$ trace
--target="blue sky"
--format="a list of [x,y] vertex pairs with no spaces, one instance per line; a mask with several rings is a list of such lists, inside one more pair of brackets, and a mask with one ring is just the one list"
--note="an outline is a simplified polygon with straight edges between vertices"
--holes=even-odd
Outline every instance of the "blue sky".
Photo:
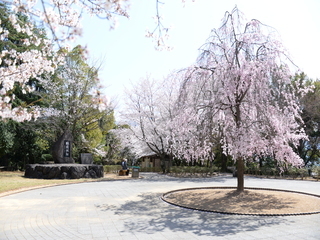
[[204,43],[213,28],[218,28],[226,11],[230,11],[237,5],[239,10],[243,12],[248,19],[254,18],[277,29],[281,36],[285,46],[289,51],[295,63],[310,77],[320,79],[320,66],[319,62],[320,50],[320,0],[195,0],[197,1],[187,0],[184,8],[181,0],[162,0],[164,3],[161,12],[164,18],[164,23],[168,26],[173,25],[170,35],[169,43],[174,49],[168,52],[155,51],[152,39],[145,38],[146,29],[152,30],[155,26],[153,17],[156,13],[155,0],[131,0],[130,19],[120,18],[118,27],[110,32],[108,21],[92,18],[85,18],[83,22],[84,34],[77,42],[83,45],[87,45],[91,58],[95,60],[103,59],[102,69],[100,73],[100,79],[105,87],[106,94],[111,97],[117,96],[121,106],[125,86],[130,88],[130,82],[134,82],[149,74],[156,79],[167,75],[173,70],[183,68],[193,64],[197,56],[199,47]]

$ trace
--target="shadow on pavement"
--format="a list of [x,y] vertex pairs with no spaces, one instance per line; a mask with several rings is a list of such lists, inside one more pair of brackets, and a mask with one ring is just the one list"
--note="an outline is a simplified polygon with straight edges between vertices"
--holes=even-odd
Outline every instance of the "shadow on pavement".
[[128,201],[124,204],[118,207],[110,205],[96,205],[96,207],[102,211],[109,212],[110,210],[113,214],[121,216],[124,220],[124,229],[133,233],[137,232],[150,234],[168,231],[188,231],[200,236],[220,236],[233,235],[245,231],[254,231],[262,227],[273,227],[280,224],[287,224],[289,220],[281,217],[265,217],[233,215],[227,215],[214,213],[210,213],[191,210],[181,208],[170,205],[164,202],[160,199],[161,193],[147,193],[137,196],[141,199],[133,201]]

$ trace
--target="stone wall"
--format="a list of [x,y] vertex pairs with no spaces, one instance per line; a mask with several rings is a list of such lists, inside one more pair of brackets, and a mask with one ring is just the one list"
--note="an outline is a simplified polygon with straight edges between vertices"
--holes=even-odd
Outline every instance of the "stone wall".
[[48,179],[69,179],[90,178],[101,178],[104,176],[103,165],[85,164],[27,164],[25,172],[25,177],[31,178]]

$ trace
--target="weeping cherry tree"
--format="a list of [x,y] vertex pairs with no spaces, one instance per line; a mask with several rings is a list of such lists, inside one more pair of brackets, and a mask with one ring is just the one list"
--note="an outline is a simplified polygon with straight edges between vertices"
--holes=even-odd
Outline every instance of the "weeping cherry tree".
[[272,156],[280,168],[288,164],[298,166],[302,164],[302,160],[295,154],[290,146],[298,144],[299,139],[306,138],[304,131],[300,127],[301,120],[299,105],[291,84],[294,67],[275,30],[254,19],[244,24],[244,18],[241,12],[236,8],[231,12],[226,12],[220,28],[212,30],[211,35],[201,48],[201,52],[196,65],[188,69],[183,87],[181,91],[181,98],[187,105],[193,105],[196,112],[204,118],[203,124],[209,124],[208,129],[212,129],[211,134],[222,136],[221,142],[224,153],[232,157],[236,161],[238,183],[237,190],[241,192],[244,190],[244,170],[245,162],[252,160],[254,156]]

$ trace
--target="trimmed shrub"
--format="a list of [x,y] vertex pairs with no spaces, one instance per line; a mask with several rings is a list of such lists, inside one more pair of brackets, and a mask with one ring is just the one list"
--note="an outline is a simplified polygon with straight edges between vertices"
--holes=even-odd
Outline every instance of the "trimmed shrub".
[[320,166],[313,166],[312,169],[312,173],[313,177],[319,179],[320,177]]
[[104,172],[109,173],[116,173],[123,168],[119,165],[104,165]]
[[141,169],[140,167],[140,172],[162,172],[162,171],[161,167],[142,167]]
[[170,175],[180,177],[195,177],[193,176],[200,177],[206,177],[211,176],[215,173],[213,172],[218,172],[218,167],[214,165],[212,167],[208,167],[192,166],[174,166],[170,168]]

